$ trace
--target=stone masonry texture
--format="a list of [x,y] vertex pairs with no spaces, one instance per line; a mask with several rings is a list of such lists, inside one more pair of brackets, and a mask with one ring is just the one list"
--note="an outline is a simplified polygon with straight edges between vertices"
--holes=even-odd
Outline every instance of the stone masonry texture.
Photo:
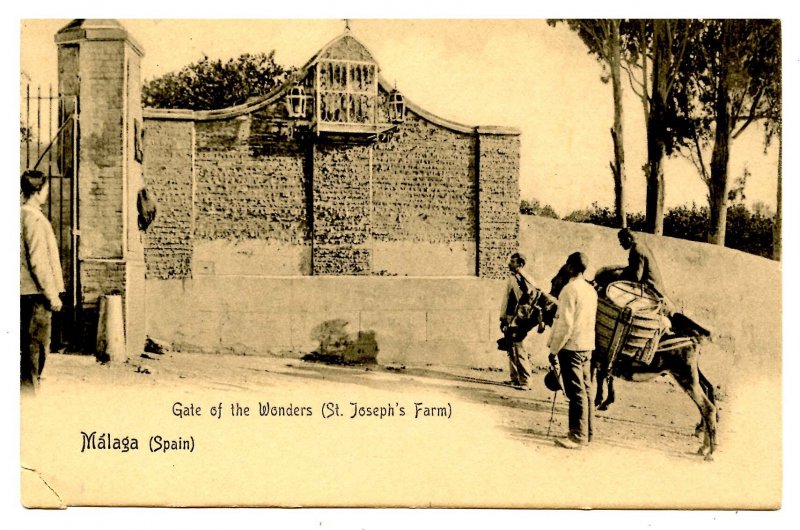
[[[216,274],[213,262],[192,263],[194,242],[226,241],[236,253],[260,240],[295,258],[310,247],[311,267],[279,270],[305,270],[314,275],[402,275],[421,268],[407,267],[409,245],[420,244],[420,255],[437,256],[424,270],[430,274],[460,276],[470,271],[479,277],[503,278],[509,254],[517,250],[519,223],[518,205],[519,135],[453,125],[425,113],[407,109],[405,122],[387,125],[388,91],[382,85],[377,92],[378,131],[363,130],[353,133],[314,133],[313,124],[288,118],[283,94],[248,111],[145,118],[146,180],[158,199],[159,209],[156,225],[146,239],[147,278],[192,278],[195,266],[205,274]],[[321,55],[372,61],[361,44],[350,37],[343,37]],[[194,145],[186,142],[188,128],[194,131]],[[313,104],[314,82],[305,84]]]
[[327,143],[316,145],[313,164],[314,172],[313,184],[314,240],[312,263],[314,274],[369,274],[371,270],[371,254],[368,246],[371,232],[370,177],[370,146]]
[[376,239],[386,241],[422,241],[436,243],[460,241],[475,241],[476,230],[475,205],[476,193],[475,164],[475,138],[469,134],[457,133],[434,125],[410,113],[405,123],[386,143],[378,142],[375,146],[373,170],[373,234]]
[[481,277],[494,278],[501,278],[506,275],[506,265],[508,258],[518,247],[519,221],[519,188],[518,184],[519,164],[519,137],[513,137],[483,134],[479,137],[479,198],[478,211],[480,230],[478,252],[478,272]]
[[356,142],[301,136],[274,108],[278,103],[254,113],[228,119],[197,122],[149,118],[145,120],[145,179],[158,201],[158,216],[146,239],[147,278],[191,278],[193,240],[264,241],[293,245],[312,245],[312,275],[358,275],[379,273],[372,268],[372,242],[478,243],[477,275],[492,278],[503,277],[508,256],[517,249],[519,138],[513,135],[480,135],[453,131],[409,112],[406,121],[385,138]]
[[305,183],[303,145],[287,137],[289,131],[278,121],[267,121],[263,112],[241,118],[217,122],[201,122],[196,124],[196,221],[195,236],[199,239],[258,239],[297,243],[307,239]]
[[157,214],[145,237],[145,251],[146,277],[156,279],[182,279],[191,277],[192,239],[192,203],[193,199],[192,178],[193,123],[186,121],[170,121],[148,120],[144,137],[145,145],[144,169],[145,183],[157,203]]

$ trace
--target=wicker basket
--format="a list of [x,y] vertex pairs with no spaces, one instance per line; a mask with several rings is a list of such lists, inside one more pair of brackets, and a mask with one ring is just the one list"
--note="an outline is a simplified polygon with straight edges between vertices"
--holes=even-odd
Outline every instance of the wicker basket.
[[661,310],[663,303],[657,295],[641,284],[624,281],[618,281],[610,284],[607,288],[604,296],[599,297],[596,321],[596,345],[598,350],[606,352],[611,362],[620,354],[630,357],[647,365],[653,360],[659,340],[663,331]]

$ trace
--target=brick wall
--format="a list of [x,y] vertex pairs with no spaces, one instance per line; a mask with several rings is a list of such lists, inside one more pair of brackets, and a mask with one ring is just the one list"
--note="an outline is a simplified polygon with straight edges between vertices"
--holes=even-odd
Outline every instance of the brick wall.
[[196,220],[195,237],[206,240],[223,239],[237,240],[258,239],[296,244],[307,240],[306,205],[306,186],[304,172],[304,145],[289,137],[290,131],[278,121],[268,121],[263,112],[226,121],[200,122],[196,123]]
[[[519,137],[512,134],[477,134],[474,129],[445,126],[409,111],[405,122],[385,138],[336,139],[301,136],[281,113],[281,100],[255,112],[225,119],[186,121],[149,117],[145,125],[147,182],[159,201],[159,214],[146,244],[148,278],[185,278],[200,274],[473,276],[503,277],[508,256],[517,248]],[[184,127],[193,127],[195,132],[194,156]]]
[[193,123],[188,121],[158,120],[146,120],[144,139],[145,145],[144,170],[147,187],[157,202],[157,212],[155,220],[146,233],[145,244],[146,277],[156,279],[191,278],[193,209],[192,171],[193,143]]
[[123,253],[123,182],[122,178],[123,94],[125,43],[121,41],[85,41],[80,46],[81,117],[80,168],[80,183],[79,187],[81,228],[92,227],[81,232],[79,251],[80,258],[121,258]]
[[475,166],[475,137],[469,134],[459,133],[440,127],[410,113],[406,121],[387,143],[375,143],[373,170],[374,238],[384,241],[419,241],[432,242],[475,241],[475,203],[476,189]]
[[506,265],[509,256],[518,249],[519,219],[519,187],[518,183],[519,165],[519,137],[493,134],[479,134],[479,192],[478,211],[480,230],[478,246],[478,272],[481,277],[494,278],[503,278],[507,273]]
[[313,251],[312,264],[314,274],[371,274],[370,171],[370,146],[361,145],[319,143],[314,150],[313,171]]
[[101,296],[109,294],[124,294],[123,289],[126,271],[125,264],[122,260],[116,261],[101,261],[89,260],[81,263],[81,290],[80,295],[85,306],[95,306]]

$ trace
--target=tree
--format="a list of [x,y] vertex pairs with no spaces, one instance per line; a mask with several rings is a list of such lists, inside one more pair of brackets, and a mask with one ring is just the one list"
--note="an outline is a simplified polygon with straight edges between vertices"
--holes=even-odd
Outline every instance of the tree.
[[773,225],[773,251],[772,255],[773,259],[780,261],[782,253],[782,126],[779,121],[777,128],[777,133],[779,145],[777,176],[777,210],[775,216],[775,221]]
[[771,110],[765,116],[765,152],[770,145],[772,140],[777,137],[778,143],[777,190],[777,206],[773,226],[773,237],[772,258],[780,261],[782,252],[782,124],[782,70],[779,62],[781,55],[781,26],[777,21],[773,26],[775,46],[772,60],[778,62],[777,67],[773,66],[773,75],[770,82],[765,87],[763,99],[766,107]]
[[[625,169],[622,120],[623,116],[621,76],[622,47],[620,29],[621,20],[568,20],[564,21],[572,31],[576,32],[589,50],[603,65],[603,69],[609,72],[602,77],[603,82],[607,83],[610,77],[614,106],[614,120],[611,132],[614,151],[614,161],[609,163],[614,182],[616,226],[621,227],[627,226],[625,206]],[[547,21],[552,27],[559,21]]]
[[234,59],[230,59],[223,63],[222,60],[212,60],[205,56],[199,61],[184,67],[179,72],[172,72],[145,82],[141,93],[144,107],[202,110],[220,109],[244,103],[250,98],[265,95],[287,80],[293,70],[274,63],[274,50],[266,54],[244,54]]
[[646,230],[661,235],[663,231],[665,181],[663,171],[663,159],[675,152],[685,143],[690,131],[685,118],[678,111],[681,100],[687,96],[676,87],[681,74],[688,44],[694,36],[695,26],[691,20],[633,20],[624,22],[620,27],[623,43],[627,46],[626,53],[630,60],[623,63],[622,67],[627,73],[631,87],[642,103],[646,126],[647,144],[647,159],[645,170],[647,184],[646,201]]
[[[753,123],[759,120],[767,120],[766,143],[780,128],[780,22],[767,20],[706,20],[698,23],[699,31],[698,38],[691,43],[690,58],[685,73],[685,90],[692,98],[684,102],[684,112],[690,120],[693,129],[688,154],[707,186],[710,212],[708,242],[720,245],[725,244],[729,195],[729,179],[728,168],[733,142]],[[707,168],[703,157],[703,151],[712,144],[711,159]]]

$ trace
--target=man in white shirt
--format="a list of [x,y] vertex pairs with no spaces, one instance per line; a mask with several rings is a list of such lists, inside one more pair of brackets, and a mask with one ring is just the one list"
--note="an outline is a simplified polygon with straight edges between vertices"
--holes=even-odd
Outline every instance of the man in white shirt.
[[588,258],[582,252],[575,252],[568,257],[566,264],[566,272],[569,279],[559,295],[557,312],[548,346],[550,352],[549,359],[554,368],[561,373],[565,393],[569,401],[569,433],[567,437],[556,441],[559,446],[571,449],[578,449],[591,440],[592,431],[593,404],[590,397],[591,393],[590,361],[592,352],[595,348],[595,326],[597,307],[597,295],[595,289],[583,277],[588,265]]
[[51,327],[51,313],[62,309],[60,294],[65,291],[58,247],[52,226],[40,209],[47,197],[49,189],[48,179],[41,171],[28,170],[21,176],[21,190],[23,201],[20,211],[20,336],[21,355],[20,364],[21,388],[26,394],[37,389],[47,355],[50,349]]

